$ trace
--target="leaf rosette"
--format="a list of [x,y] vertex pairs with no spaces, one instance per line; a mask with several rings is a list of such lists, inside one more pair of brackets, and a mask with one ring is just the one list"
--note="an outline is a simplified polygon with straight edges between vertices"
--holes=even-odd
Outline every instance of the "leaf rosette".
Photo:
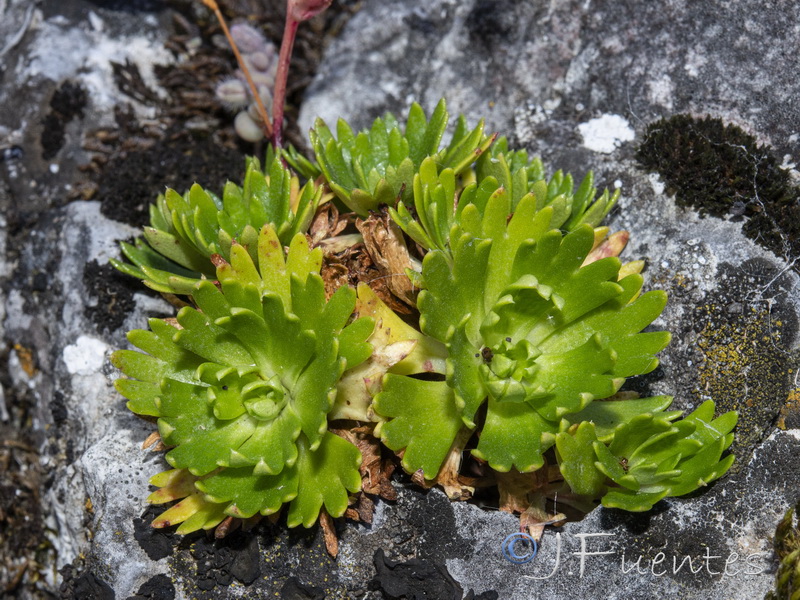
[[[216,273],[218,285],[206,280],[195,285],[192,297],[198,308],[185,307],[178,313],[176,325],[152,318],[149,331],[131,331],[129,341],[147,354],[122,349],[113,355],[113,363],[131,378],[117,380],[116,388],[129,399],[128,407],[137,414],[156,417],[162,441],[171,448],[165,456],[181,481],[194,478],[192,495],[161,517],[162,523],[188,519],[181,532],[212,527],[226,516],[243,517],[277,512],[284,502],[290,502],[289,526],[314,523],[323,504],[330,515],[339,517],[347,507],[348,493],[360,489],[360,454],[355,445],[327,431],[327,416],[334,403],[338,382],[346,368],[356,367],[370,356],[373,347],[366,341],[373,329],[373,319],[363,318],[349,322],[355,305],[355,290],[344,285],[327,300],[319,271],[322,258],[321,249],[310,250],[304,234],[294,236],[286,258],[274,227],[266,225],[258,237],[256,262],[241,244],[232,243],[229,262],[220,263]],[[154,484],[172,485],[172,476],[160,475]],[[175,499],[170,491],[159,497]]]
[[797,521],[800,514],[800,500],[794,507],[790,507],[776,527],[773,545],[775,554],[780,561],[775,577],[775,589],[771,591],[765,596],[765,600],[800,600],[800,522]]
[[323,120],[318,119],[310,133],[310,139],[319,166],[334,194],[351,210],[363,217],[381,205],[394,206],[398,198],[411,199],[413,179],[424,159],[430,157],[443,169],[450,169],[457,174],[466,171],[489,146],[495,138],[484,135],[484,121],[470,131],[463,116],[459,118],[449,144],[440,149],[448,118],[445,101],[441,99],[429,118],[417,103],[412,103],[403,131],[393,115],[389,114],[375,120],[370,129],[356,134],[344,120],[338,120],[335,137]]
[[392,217],[405,233],[424,248],[448,251],[452,226],[461,221],[464,209],[472,203],[481,209],[498,189],[504,189],[509,201],[509,214],[514,213],[522,200],[533,198],[536,212],[548,208],[549,228],[571,231],[584,224],[589,224],[596,228],[596,245],[606,236],[608,228],[598,226],[617,203],[620,194],[619,189],[612,194],[606,189],[598,198],[593,173],[589,172],[575,191],[573,177],[558,170],[547,181],[541,159],[529,159],[526,151],[508,152],[506,138],[500,138],[478,158],[473,167],[459,177],[459,172],[451,168],[442,168],[436,157],[429,157],[423,160],[413,180],[413,206],[408,206],[405,198],[389,211]]
[[[423,469],[426,478],[434,478],[461,426],[475,429],[478,410],[487,406],[479,441],[472,453],[498,471],[531,471],[543,466],[542,453],[553,444],[564,418],[585,408],[594,400],[613,396],[627,377],[651,371],[658,363],[655,356],[671,339],[667,332],[640,333],[662,310],[667,296],[658,290],[639,296],[643,281],[638,273],[620,277],[621,263],[615,256],[584,264],[596,241],[592,223],[581,223],[566,235],[553,226],[554,205],[541,206],[542,198],[529,191],[514,204],[512,193],[494,180],[478,185],[467,200],[460,198],[448,235],[425,256],[418,282],[423,289],[418,298],[421,331],[447,345],[446,382],[420,381],[389,374],[374,406],[379,414],[392,420],[379,426],[383,441],[395,451],[405,447],[404,466],[409,470]],[[441,224],[428,230],[441,230]]]
[[593,421],[584,421],[567,431],[557,434],[556,443],[562,475],[575,493],[592,497],[602,497],[603,506],[637,512],[648,510],[663,497],[685,495],[717,479],[727,472],[734,460],[733,454],[722,458],[722,454],[732,443],[737,414],[732,411],[714,419],[714,402],[706,401],[684,419],[677,420],[682,412],[642,412],[615,424],[612,429],[603,424],[596,426]]
[[[623,264],[619,259],[629,235],[601,225],[618,201],[619,191],[598,193],[591,172],[576,187],[573,178],[559,170],[547,179],[542,162],[523,151],[509,151],[506,139],[485,135],[483,121],[470,130],[461,116],[448,144],[442,144],[449,115],[442,100],[429,117],[414,103],[403,126],[389,114],[358,134],[340,119],[335,134],[319,119],[310,134],[316,162],[290,149],[268,159],[266,172],[251,160],[242,188],[229,183],[220,198],[196,186],[182,196],[170,189],[151,210],[151,225],[134,245],[121,245],[130,263],[113,263],[158,291],[188,295],[195,306],[183,308],[174,321],[150,320],[150,331],[131,331],[129,341],[145,353],[127,350],[116,352],[112,360],[129,378],[115,382],[133,412],[156,418],[172,469],[153,477],[153,504],[181,500],[153,522],[156,527],[181,522],[179,533],[214,527],[227,518],[274,514],[288,502],[288,525],[312,525],[323,509],[333,516],[343,515],[350,494],[360,489],[360,452],[345,429],[328,429],[328,421],[375,422],[373,434],[401,456],[404,469],[441,484],[453,498],[464,498],[475,489],[458,473],[464,448],[493,471],[505,505],[542,525],[544,498],[557,487],[575,507],[590,509],[599,497],[605,506],[644,511],[663,497],[687,494],[725,474],[734,458],[722,455],[731,443],[735,412],[714,419],[714,404],[707,402],[683,420],[679,411],[667,411],[671,397],[625,399],[618,393],[627,378],[651,372],[671,334],[649,329],[667,302],[664,291],[642,292],[642,260]],[[304,235],[320,205],[333,196],[362,218],[384,205],[395,224],[416,244],[407,244],[400,234],[381,238],[401,245],[403,259],[389,264],[366,221],[355,224],[364,236],[363,249],[349,246],[359,235],[352,232],[326,245],[324,239],[342,231],[351,215],[314,229],[314,240],[323,245],[311,251]],[[410,281],[391,291],[419,312],[419,331],[400,318],[367,284],[378,266],[395,278],[404,270]],[[358,292],[344,285],[326,299],[326,284],[333,289],[343,276],[360,282]],[[322,247],[337,257],[322,283]],[[545,453],[553,447],[560,475],[545,467]],[[285,164],[311,180],[303,188]]]
[[135,244],[121,243],[121,251],[130,263],[112,259],[112,264],[122,272],[144,280],[145,284],[157,291],[178,294],[192,294],[196,281],[215,278],[214,256],[229,260],[232,246],[235,242],[245,247],[255,262],[258,234],[264,225],[272,224],[282,244],[288,245],[296,234],[306,232],[323,197],[323,189],[309,180],[301,189],[298,177],[284,167],[274,155],[269,155],[266,170],[262,171],[258,159],[248,159],[243,187],[228,181],[220,197],[195,184],[183,196],[171,188],[150,207],[150,226],[145,228],[143,237],[136,240]]

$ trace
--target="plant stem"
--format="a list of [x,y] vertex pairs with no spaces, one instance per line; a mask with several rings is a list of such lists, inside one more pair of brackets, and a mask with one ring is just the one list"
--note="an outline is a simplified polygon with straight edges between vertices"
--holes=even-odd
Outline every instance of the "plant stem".
[[292,10],[287,5],[287,13],[275,82],[273,101],[273,144],[276,149],[282,148],[282,132],[288,73],[296,34],[300,21],[295,19],[292,14]]
[[220,24],[236,58],[237,62],[247,81],[256,103],[262,122],[262,127],[266,138],[270,138],[274,132],[268,115],[257,88],[238,48],[230,33],[216,0],[202,0],[204,5],[214,12],[217,19]]

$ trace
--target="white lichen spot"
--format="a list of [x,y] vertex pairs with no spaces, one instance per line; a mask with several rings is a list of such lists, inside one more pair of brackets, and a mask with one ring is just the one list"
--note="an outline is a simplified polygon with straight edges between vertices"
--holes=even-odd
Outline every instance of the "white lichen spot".
[[647,95],[651,103],[659,105],[671,110],[673,107],[674,85],[670,77],[665,75],[658,79],[647,82]]
[[689,77],[696,78],[700,73],[700,72],[707,62],[707,55],[705,48],[701,47],[696,49],[690,49],[687,54],[684,69]]
[[106,360],[107,345],[96,338],[83,335],[76,340],[76,343],[66,346],[63,351],[63,359],[67,369],[70,374],[88,375],[96,372],[100,370]]
[[609,154],[617,148],[624,142],[628,142],[634,139],[634,131],[626,119],[619,115],[613,114],[605,114],[599,117],[579,125],[578,129],[583,138],[583,145],[592,151]]
[[788,429],[783,432],[789,435],[790,435],[795,438],[795,439],[800,440],[800,429],[794,428],[792,429]]
[[90,25],[94,31],[99,32],[103,31],[105,24],[102,18],[93,11],[89,11],[88,17]]
[[658,174],[652,173],[647,176],[652,188],[656,194],[660,195],[664,193],[665,189],[665,185]]

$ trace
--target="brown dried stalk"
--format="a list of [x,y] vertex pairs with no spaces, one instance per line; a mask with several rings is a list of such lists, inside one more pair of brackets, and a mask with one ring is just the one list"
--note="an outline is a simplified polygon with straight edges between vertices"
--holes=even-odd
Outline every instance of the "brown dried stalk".
[[216,0],[201,0],[206,7],[213,11],[223,30],[225,36],[232,49],[238,64],[244,75],[247,81],[256,103],[265,136],[269,139],[273,134],[273,128],[265,107],[262,101],[256,85],[253,80],[246,64],[235,42],[232,37],[222,14]]

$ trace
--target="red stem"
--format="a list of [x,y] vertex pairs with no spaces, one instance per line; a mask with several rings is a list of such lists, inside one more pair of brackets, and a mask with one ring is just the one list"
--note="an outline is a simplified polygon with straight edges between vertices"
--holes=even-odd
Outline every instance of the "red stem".
[[297,30],[300,22],[294,19],[287,5],[287,14],[276,76],[273,101],[273,144],[276,149],[282,148],[282,132],[287,81],[292,52]]

